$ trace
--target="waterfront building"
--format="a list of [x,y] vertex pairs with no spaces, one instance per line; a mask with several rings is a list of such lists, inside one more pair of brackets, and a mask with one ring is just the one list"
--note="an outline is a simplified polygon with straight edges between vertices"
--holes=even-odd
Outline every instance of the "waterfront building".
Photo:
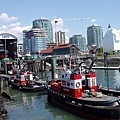
[[87,42],[88,46],[95,45],[100,48],[102,47],[103,33],[102,27],[94,24],[94,25],[87,27]]
[[58,57],[62,56],[60,57],[67,55],[74,57],[80,56],[82,52],[81,51],[75,44],[64,44],[56,46],[53,48],[46,49],[41,51],[41,55],[44,56],[49,56],[49,55],[57,57],[60,56]]
[[17,50],[19,54],[23,54],[23,43],[18,43]]
[[69,38],[69,42],[70,44],[74,44],[82,51],[86,51],[87,49],[86,44],[86,40],[85,36],[79,35],[74,35],[74,36]]
[[0,36],[0,59],[7,58],[15,59],[17,56],[17,44],[18,40],[17,37],[9,33],[1,33]]
[[55,33],[55,40],[57,44],[58,42],[58,45],[63,44],[65,44],[65,32],[59,31]]
[[29,53],[34,54],[32,55],[38,54],[42,51],[40,50],[46,49],[47,38],[46,31],[43,29],[38,28],[40,29],[35,28],[37,29],[32,29],[28,31],[26,30],[23,31],[23,47],[24,53]]
[[40,18],[33,21],[33,27],[31,28],[36,29],[36,28],[39,29],[44,29],[47,35],[48,39],[47,38],[47,43],[52,42],[53,42],[53,30],[51,21],[47,19],[43,18]]
[[109,24],[108,29],[103,38],[103,50],[106,51],[110,52],[111,51],[120,51],[120,30],[116,30],[116,29],[110,27],[110,26]]

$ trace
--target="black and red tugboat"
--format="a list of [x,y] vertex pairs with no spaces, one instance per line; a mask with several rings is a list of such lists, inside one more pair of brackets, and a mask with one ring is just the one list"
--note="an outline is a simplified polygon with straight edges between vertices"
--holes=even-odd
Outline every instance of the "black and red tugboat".
[[90,70],[86,70],[85,75],[85,79],[83,80],[81,75],[78,70],[77,72],[76,70],[72,71],[68,69],[64,69],[61,73],[61,77],[57,80],[55,81],[53,80],[48,88],[47,93],[47,98],[48,102],[54,105],[57,105],[67,111],[74,113],[83,117],[88,118],[92,120],[120,120],[120,98],[112,95],[107,95],[100,92],[98,90],[96,79],[96,75],[95,71]]
[[10,78],[8,82],[9,86],[10,84],[12,88],[20,90],[26,92],[38,92],[46,90],[45,89],[44,83],[41,83],[37,82],[38,79],[33,72],[29,71],[26,71],[22,70],[20,71],[16,74],[15,75],[15,76]]

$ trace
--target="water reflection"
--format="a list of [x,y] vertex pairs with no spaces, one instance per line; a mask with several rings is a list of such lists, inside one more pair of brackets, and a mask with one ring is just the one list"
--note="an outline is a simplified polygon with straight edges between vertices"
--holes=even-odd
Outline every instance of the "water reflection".
[[62,110],[56,106],[52,106],[47,103],[45,105],[45,109],[48,109],[51,114],[55,120],[87,120],[89,119],[82,118],[73,114],[70,113],[62,109]]
[[47,99],[47,95],[45,95],[38,93],[24,93],[17,91],[18,92],[13,92],[15,91],[11,89],[10,92],[14,100],[15,101],[6,104],[7,109],[8,111],[8,115],[6,120],[74,120],[72,119],[77,120],[87,120],[85,119],[84,119],[72,114],[61,109],[56,107],[54,107],[48,104]]

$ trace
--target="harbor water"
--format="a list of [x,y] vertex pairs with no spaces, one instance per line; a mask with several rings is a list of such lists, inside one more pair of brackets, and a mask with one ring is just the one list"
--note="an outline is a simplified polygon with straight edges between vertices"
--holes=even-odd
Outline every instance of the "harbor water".
[[[6,88],[6,89],[12,97],[13,99],[13,101],[8,102],[7,100],[6,103],[6,108],[8,112],[8,114],[6,118],[6,120],[74,120],[89,120],[84,118],[83,118],[79,116],[72,114],[57,107],[52,106],[48,104],[47,99],[47,95],[43,93],[45,92],[39,93],[41,92],[35,93],[29,93],[21,92],[17,90],[14,90],[10,88],[7,88],[7,85]],[[107,75],[105,70],[96,70],[97,76],[97,82],[98,84],[102,84],[103,87],[107,87],[107,81],[109,82],[109,86],[110,88],[114,88],[119,87],[120,83],[120,74],[119,70],[108,70],[108,74]],[[44,79],[48,73],[46,72],[42,73],[39,73],[39,76]]]

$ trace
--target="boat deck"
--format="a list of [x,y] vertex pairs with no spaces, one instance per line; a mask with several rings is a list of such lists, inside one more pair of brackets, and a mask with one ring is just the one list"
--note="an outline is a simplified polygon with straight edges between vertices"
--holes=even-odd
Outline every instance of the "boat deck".
[[100,97],[97,97],[86,94],[88,93],[83,93],[82,98],[81,97],[77,99],[80,99],[86,101],[91,101],[100,102],[104,102],[111,101],[111,102],[119,99],[117,98],[119,97],[105,95],[104,94]]

